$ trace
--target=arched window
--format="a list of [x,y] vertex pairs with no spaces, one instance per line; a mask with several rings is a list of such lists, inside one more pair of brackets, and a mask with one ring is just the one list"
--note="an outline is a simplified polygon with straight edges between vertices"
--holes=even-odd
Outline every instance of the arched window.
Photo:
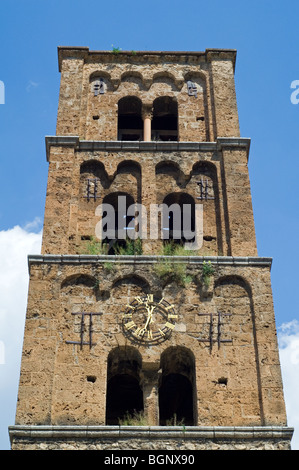
[[141,356],[135,348],[129,347],[120,347],[111,351],[108,356],[106,410],[106,425],[118,425],[120,421],[128,415],[143,412],[143,393],[139,383],[140,379],[139,375],[141,368]]
[[134,204],[134,198],[129,194],[122,192],[114,192],[106,196],[103,200],[103,205],[105,204],[109,205],[111,209],[108,212],[103,214],[103,220],[106,218],[107,224],[103,226],[103,231],[102,238],[103,242],[109,244],[108,254],[116,254],[115,249],[121,247],[125,247],[127,242],[127,238],[131,238],[127,231],[134,230],[133,225],[134,216],[128,216],[128,208]]
[[167,97],[160,97],[154,100],[153,107],[152,134],[152,140],[169,141],[178,141],[178,107],[177,102],[174,98],[166,96]]
[[193,353],[186,348],[178,346],[179,347],[171,347],[167,349],[162,353],[161,358],[162,379],[159,389],[159,405],[160,425],[177,425],[181,424],[188,425],[194,425],[196,421],[195,404],[195,363]]
[[142,107],[142,103],[140,99],[134,96],[129,96],[123,98],[119,100],[118,105],[118,140],[137,141],[142,140],[143,132]]
[[195,203],[193,197],[186,193],[172,193],[166,196],[163,201],[162,230],[164,241],[172,240],[175,243],[180,244],[184,244],[187,242],[193,242],[195,238]]

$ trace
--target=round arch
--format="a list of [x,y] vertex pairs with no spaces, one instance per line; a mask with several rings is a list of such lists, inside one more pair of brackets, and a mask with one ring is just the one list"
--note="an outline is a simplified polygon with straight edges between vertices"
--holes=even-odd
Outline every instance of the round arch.
[[128,415],[143,412],[143,393],[140,384],[140,373],[142,366],[142,359],[140,354],[136,348],[132,347],[118,347],[110,351],[107,360],[107,381],[106,404],[106,425],[118,425],[120,421]]
[[187,242],[193,242],[195,235],[195,200],[191,195],[185,192],[173,192],[164,197],[163,201],[162,220],[162,232],[163,240],[167,242],[171,239],[174,243],[183,244]]
[[95,277],[80,273],[76,273],[76,274],[71,275],[64,279],[61,283],[60,288],[62,289],[70,287],[79,286],[94,288],[94,287],[97,281]]
[[121,98],[118,102],[118,140],[129,140],[133,141],[137,140],[142,140],[143,132],[142,105],[142,101],[136,96],[126,96]]
[[178,105],[177,101],[174,97],[168,96],[160,96],[154,100],[153,105],[152,135],[152,140],[171,141],[178,141]]
[[238,286],[243,288],[247,293],[250,298],[252,295],[252,289],[250,284],[248,280],[242,276],[236,275],[223,275],[215,280],[214,288],[216,289],[218,287],[226,285],[238,285]]
[[176,425],[180,424],[189,425],[194,425],[196,421],[195,390],[195,358],[193,353],[188,348],[181,346],[173,346],[166,349],[162,354],[160,364],[162,372],[161,381],[159,389],[159,403],[160,425]]
[[129,282],[138,286],[142,288],[145,293],[149,293],[150,291],[150,283],[146,278],[139,275],[135,273],[129,273],[131,274],[126,274],[115,279],[114,280],[111,289],[115,288],[119,286],[123,283],[125,283]]

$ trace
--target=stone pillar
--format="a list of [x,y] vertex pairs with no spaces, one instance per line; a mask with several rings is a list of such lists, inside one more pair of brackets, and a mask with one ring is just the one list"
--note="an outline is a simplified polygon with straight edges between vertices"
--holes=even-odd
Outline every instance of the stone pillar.
[[75,59],[71,58],[62,62],[59,104],[57,116],[56,135],[78,136],[80,131],[80,116],[82,92],[84,58],[79,57]]
[[151,141],[151,131],[152,111],[152,106],[148,104],[147,104],[143,106],[143,110],[142,113],[144,129],[143,130],[143,140],[148,142]]
[[[76,173],[74,172],[75,148],[80,138],[67,136],[60,139],[60,144],[55,145],[55,139],[47,138],[46,141],[49,148],[48,154],[49,168],[48,174],[47,195],[45,207],[42,249],[42,254],[53,253],[69,253],[69,236],[74,233],[76,223],[76,219],[71,214],[75,214],[76,208],[71,206],[70,201],[72,199],[74,188],[76,188]],[[53,144],[51,146],[51,139]]]
[[250,184],[247,161],[250,143],[250,139],[238,138],[217,138],[218,145],[221,150],[221,160],[223,179],[225,183],[224,188],[226,211],[226,224],[227,240],[229,240],[228,253],[231,256],[257,256],[257,248],[253,213]]
[[159,426],[159,395],[158,390],[159,376],[159,372],[157,368],[160,365],[155,365],[151,364],[152,367],[147,368],[142,370],[141,379],[141,385],[143,390],[144,410],[144,414],[150,426]]
[[207,50],[207,59],[210,64],[210,74],[212,86],[212,100],[214,111],[214,125],[216,126],[214,138],[221,137],[239,137],[240,133],[238,113],[235,88],[234,71],[236,52],[232,50],[226,53],[220,50]]

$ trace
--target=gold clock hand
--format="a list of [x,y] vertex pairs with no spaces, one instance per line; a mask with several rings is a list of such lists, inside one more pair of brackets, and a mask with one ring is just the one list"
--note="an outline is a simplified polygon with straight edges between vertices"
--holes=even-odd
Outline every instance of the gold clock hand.
[[144,328],[146,329],[149,324],[154,322],[153,317],[152,319],[152,314],[155,308],[155,306],[151,306],[150,308],[146,303],[146,307],[148,314],[147,320]]

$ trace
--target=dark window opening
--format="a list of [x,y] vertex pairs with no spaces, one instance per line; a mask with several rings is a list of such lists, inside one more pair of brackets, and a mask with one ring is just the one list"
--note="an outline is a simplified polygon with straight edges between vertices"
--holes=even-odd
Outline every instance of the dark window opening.
[[170,240],[174,243],[183,245],[187,242],[192,244],[195,240],[195,203],[193,197],[185,193],[172,193],[165,197],[163,202],[167,207],[163,213],[162,222],[163,238],[164,242]]
[[143,394],[140,382],[141,356],[135,348],[127,347],[118,347],[111,351],[108,356],[107,379],[106,412],[106,425],[118,425],[120,420],[124,419],[128,415],[132,415],[143,412]]
[[143,137],[142,105],[141,100],[136,97],[129,96],[121,99],[118,104],[118,140],[140,141]]
[[178,141],[178,107],[177,103],[173,98],[169,97],[160,97],[155,100],[153,104],[152,136],[152,140],[161,141]]
[[162,354],[161,359],[162,378],[159,390],[159,407],[160,425],[187,425],[192,426],[197,422],[196,412],[195,373],[195,363],[194,356],[191,351],[186,348],[181,346],[167,348]]
[[143,411],[143,394],[141,388],[137,379],[128,374],[118,374],[111,378],[108,383],[107,388],[106,417],[106,425],[118,425],[120,420],[125,418],[128,415],[134,415],[135,412],[138,413]]
[[192,385],[189,379],[183,375],[179,374],[169,374],[162,378],[162,383],[159,392],[160,425],[194,425],[193,406],[193,394]]
[[106,223],[103,226],[103,230],[102,239],[104,244],[108,245],[107,254],[112,255],[118,254],[117,252],[117,248],[121,247],[125,248],[127,244],[127,239],[130,239],[129,231],[134,231],[134,216],[128,216],[127,213],[130,206],[134,204],[134,199],[130,194],[119,192],[109,194],[103,200],[103,204],[107,204],[111,205],[112,210],[110,215],[106,212],[103,213],[103,219]]

